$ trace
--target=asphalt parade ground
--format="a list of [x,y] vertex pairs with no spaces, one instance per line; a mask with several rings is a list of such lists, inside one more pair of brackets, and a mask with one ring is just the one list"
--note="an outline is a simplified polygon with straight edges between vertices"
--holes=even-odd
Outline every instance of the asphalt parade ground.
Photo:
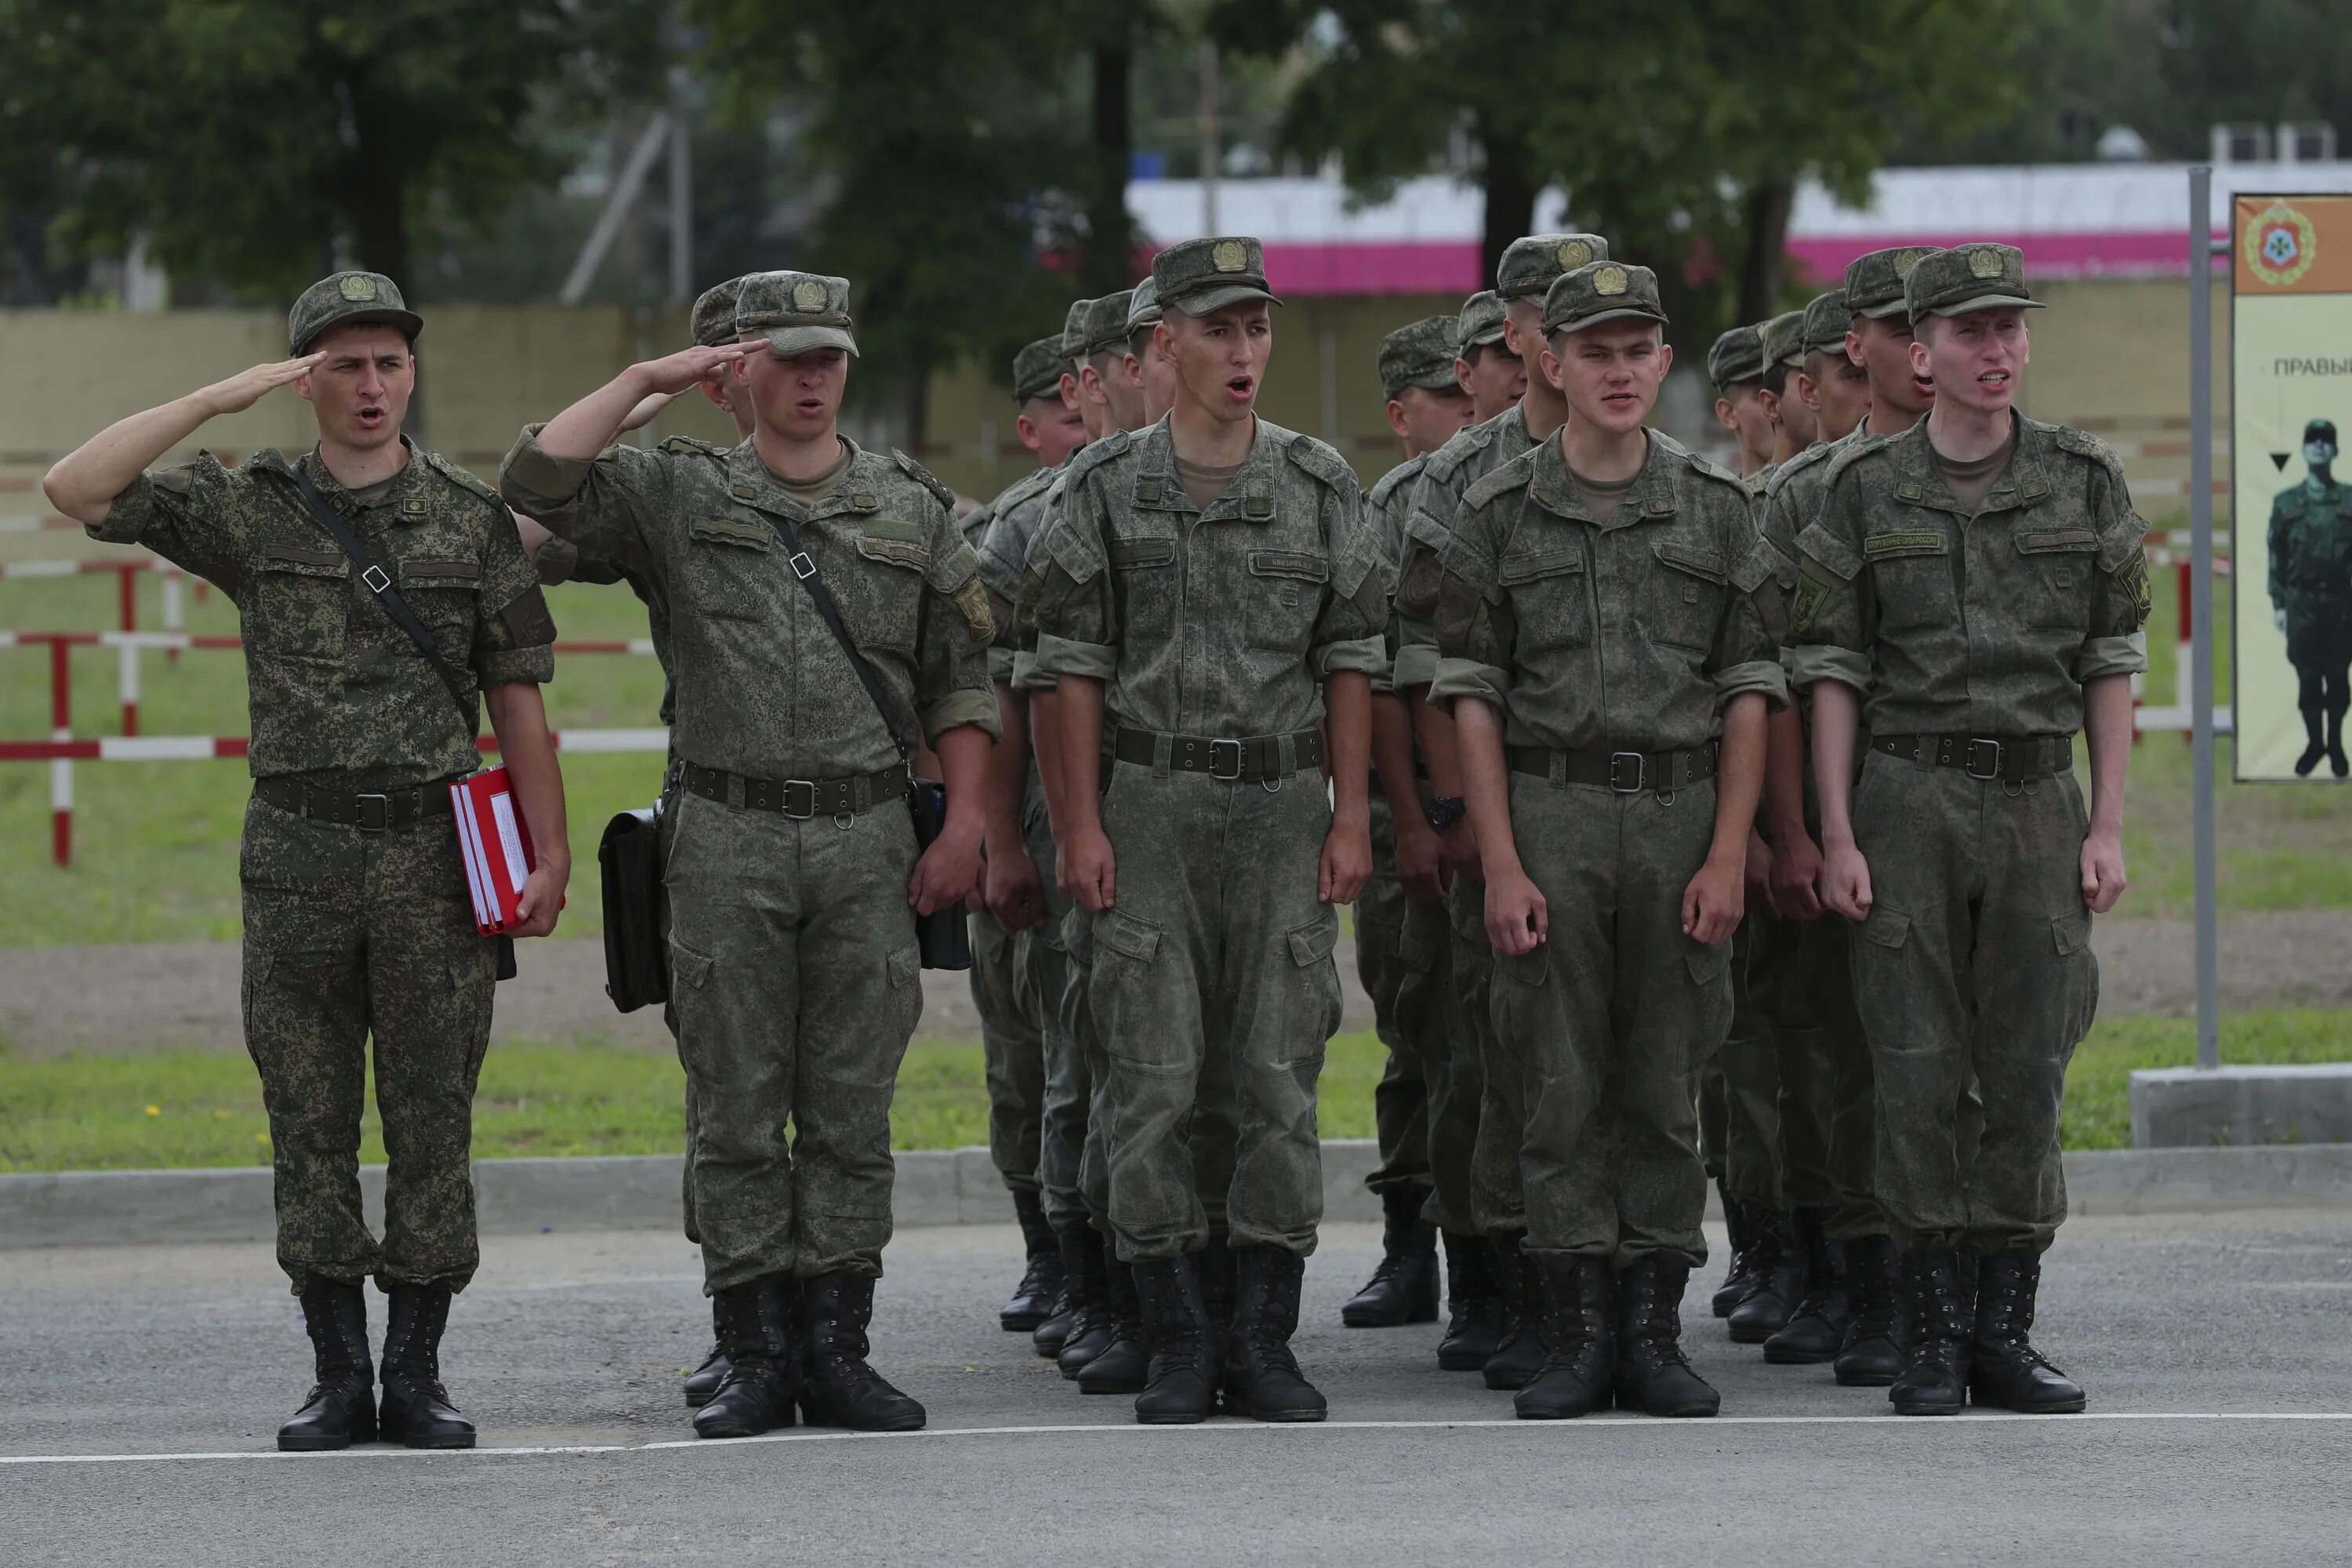
[[1895,1418],[1879,1391],[1838,1389],[1826,1368],[1773,1368],[1727,1338],[1695,1279],[1685,1318],[1693,1363],[1725,1395],[1721,1418],[1673,1424],[1619,1414],[1557,1425],[1513,1421],[1507,1396],[1434,1366],[1435,1328],[1344,1330],[1337,1308],[1377,1258],[1377,1227],[1333,1225],[1310,1265],[1298,1355],[1332,1403],[1328,1424],[1278,1428],[1224,1418],[1193,1428],[1137,1428],[1125,1399],[1084,1396],[993,1321],[1019,1247],[1009,1226],[908,1229],[892,1245],[878,1296],[876,1364],[929,1407],[929,1432],[882,1437],[793,1428],[757,1441],[697,1442],[677,1389],[709,1337],[696,1253],[676,1236],[638,1232],[486,1238],[483,1270],[452,1311],[444,1373],[485,1444],[473,1453],[418,1454],[377,1445],[332,1455],[278,1456],[272,1435],[308,1386],[309,1343],[267,1245],[47,1249],[0,1254],[0,1563],[2305,1563],[2352,1560],[2352,1213],[2289,1212],[2074,1221],[2050,1259],[2036,1339],[2091,1394],[2083,1417]]

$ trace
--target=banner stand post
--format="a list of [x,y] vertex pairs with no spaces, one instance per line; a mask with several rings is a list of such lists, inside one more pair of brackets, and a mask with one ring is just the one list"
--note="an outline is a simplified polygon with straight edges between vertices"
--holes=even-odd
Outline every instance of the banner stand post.
[[2219,1067],[2218,934],[2216,900],[2212,480],[2212,387],[2211,258],[2231,252],[2232,241],[2212,239],[2210,166],[2196,165],[2188,170],[2189,277],[2191,614],[2193,626],[2191,712],[2193,795],[2194,919],[2198,1067],[2209,1070]]

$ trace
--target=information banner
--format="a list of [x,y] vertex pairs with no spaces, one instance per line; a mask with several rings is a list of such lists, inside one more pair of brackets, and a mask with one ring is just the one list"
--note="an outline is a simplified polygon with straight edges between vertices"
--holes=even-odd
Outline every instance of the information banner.
[[2352,667],[2352,456],[2339,459],[2339,430],[2352,433],[2352,195],[2239,195],[2233,205],[2231,529],[2235,771],[2238,780],[2338,782],[2352,773],[2342,736]]

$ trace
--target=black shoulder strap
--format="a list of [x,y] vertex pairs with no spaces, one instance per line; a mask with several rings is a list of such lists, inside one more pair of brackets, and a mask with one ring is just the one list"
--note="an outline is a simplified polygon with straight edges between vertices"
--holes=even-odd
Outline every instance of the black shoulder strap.
[[780,512],[767,512],[788,549],[787,564],[809,594],[815,607],[854,668],[903,758],[911,758],[914,748],[892,711],[878,678],[856,645],[844,623],[835,602],[819,574],[814,560],[805,552],[790,521]]
[[287,465],[310,513],[324,526],[359,571],[361,582],[374,595],[391,618],[416,646],[448,691],[470,742],[477,729],[477,714],[459,680],[442,656],[429,631],[421,624],[394,586],[391,577],[369,557],[355,534],[303,471],[299,461]]

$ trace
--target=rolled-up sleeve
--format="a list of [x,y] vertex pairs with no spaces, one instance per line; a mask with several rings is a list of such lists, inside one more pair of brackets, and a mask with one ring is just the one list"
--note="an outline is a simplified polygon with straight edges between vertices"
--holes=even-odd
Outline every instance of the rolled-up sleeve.
[[1366,519],[1361,497],[1350,475],[1325,493],[1331,566],[1330,586],[1309,639],[1308,664],[1318,679],[1344,672],[1385,677],[1392,665],[1387,641],[1393,568],[1381,551]]
[[484,558],[480,609],[470,662],[482,689],[510,684],[544,684],[553,678],[556,627],[541,590],[536,566],[523,549],[512,520],[500,509],[492,523]]
[[2085,683],[2103,677],[2144,674],[2148,668],[2146,631],[2137,631],[2126,636],[2086,638],[2076,657],[2074,676],[2078,683]]
[[1080,483],[1058,488],[1025,561],[1018,611],[1024,624],[1034,626],[1036,666],[1041,674],[1109,680],[1118,669],[1118,615],[1097,500],[1090,484]]
[[915,704],[925,736],[935,747],[941,733],[962,725],[977,726],[994,738],[1001,738],[1001,723],[988,663],[995,631],[974,551],[962,538],[944,506],[936,512],[931,543],[934,563],[927,570],[925,612],[920,617],[913,667]]
[[1427,700],[1433,705],[1449,708],[1457,698],[1475,698],[1489,703],[1500,710],[1506,706],[1511,687],[1508,672],[1499,666],[1467,658],[1439,656],[1436,661]]
[[1868,574],[1863,570],[1859,517],[1853,485],[1833,480],[1818,518],[1803,529],[1797,538],[1798,573],[1789,621],[1790,669],[1798,689],[1808,689],[1824,679],[1832,679],[1865,693],[1871,687],[1873,630],[1876,620]]
[[1732,589],[1708,663],[1719,709],[1750,691],[1764,696],[1772,710],[1786,707],[1790,700],[1788,675],[1780,658],[1788,625],[1787,598],[1773,562],[1774,552],[1744,513],[1728,522]]
[[2080,683],[2108,676],[2143,674],[2147,667],[2145,625],[2152,608],[2152,589],[2145,545],[2146,525],[2134,510],[2120,471],[2107,469],[2094,487],[2094,503],[2102,512],[2098,521],[2100,573],[2095,584],[2091,616],[2074,662],[2074,678]]
[[206,450],[187,463],[148,470],[115,497],[104,520],[85,529],[88,537],[102,542],[141,546],[216,585],[236,603],[241,592],[247,548],[245,522],[254,510],[236,504],[239,491],[249,489],[251,482],[242,470],[232,473]]

